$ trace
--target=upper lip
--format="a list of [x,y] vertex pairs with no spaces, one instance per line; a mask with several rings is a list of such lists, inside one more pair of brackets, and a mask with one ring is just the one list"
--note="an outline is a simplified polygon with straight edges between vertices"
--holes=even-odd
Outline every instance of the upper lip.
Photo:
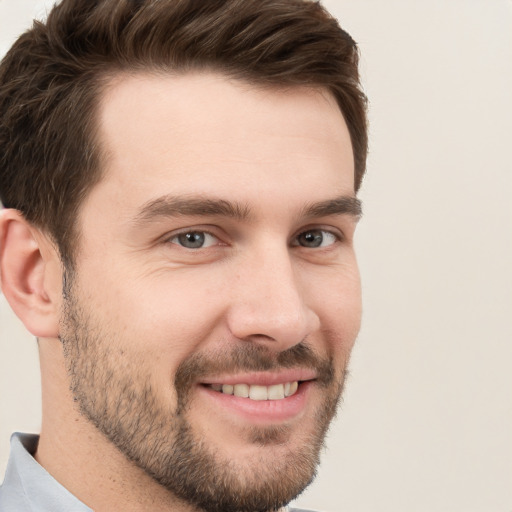
[[315,371],[310,369],[285,369],[273,372],[254,372],[220,375],[213,376],[210,378],[201,379],[201,383],[206,385],[217,384],[226,384],[234,385],[243,383],[253,385],[270,386],[278,384],[283,384],[288,382],[303,381],[307,381],[316,379],[317,375]]

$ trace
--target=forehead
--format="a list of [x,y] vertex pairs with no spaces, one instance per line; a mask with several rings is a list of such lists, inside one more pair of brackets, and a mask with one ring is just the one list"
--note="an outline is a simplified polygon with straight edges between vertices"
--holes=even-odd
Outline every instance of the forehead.
[[99,187],[108,188],[111,194],[119,199],[121,194],[132,195],[130,206],[162,193],[221,195],[237,193],[250,197],[251,193],[273,195],[282,183],[281,193],[293,193],[292,183],[299,178],[310,183],[311,193],[323,183],[334,194],[353,194],[353,156],[349,133],[336,101],[330,93],[322,89],[301,87],[281,88],[258,87],[214,73],[195,73],[178,75],[159,75],[153,74],[121,75],[112,80],[101,99],[99,111],[99,138],[104,156],[104,177]]

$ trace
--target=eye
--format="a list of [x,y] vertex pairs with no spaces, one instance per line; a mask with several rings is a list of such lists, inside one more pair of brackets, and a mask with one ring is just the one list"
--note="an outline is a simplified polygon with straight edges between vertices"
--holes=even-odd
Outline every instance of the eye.
[[332,245],[337,242],[339,238],[334,234],[328,231],[319,229],[310,229],[312,230],[305,231],[299,234],[294,245],[296,245],[308,248],[316,248],[327,247]]
[[179,245],[185,248],[190,249],[196,249],[205,248],[209,247],[218,243],[218,239],[214,236],[206,232],[202,231],[189,231],[173,236],[169,241],[174,244]]

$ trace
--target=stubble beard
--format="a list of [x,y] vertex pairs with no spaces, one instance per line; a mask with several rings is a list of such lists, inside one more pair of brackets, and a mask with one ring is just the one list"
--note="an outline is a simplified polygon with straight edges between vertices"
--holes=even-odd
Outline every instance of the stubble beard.
[[[205,512],[268,512],[277,510],[299,495],[314,478],[325,436],[340,400],[345,372],[337,376],[332,361],[319,359],[307,344],[301,343],[276,356],[260,346],[247,342],[235,346],[232,351],[213,355],[195,354],[183,361],[177,370],[174,382],[178,404],[164,404],[151,385],[150,371],[137,359],[124,356],[118,338],[93,318],[78,302],[68,276],[66,288],[61,336],[73,397],[82,415],[88,420],[128,459],[134,463],[177,498]],[[315,368],[319,376],[316,384],[323,390],[324,400],[318,407],[313,427],[302,438],[302,442],[284,449],[291,430],[287,426],[253,427],[244,432],[247,442],[261,447],[262,459],[246,464],[228,459],[201,438],[186,417],[191,402],[190,391],[201,376],[234,371],[260,371],[295,367]],[[283,456],[278,460],[272,456],[273,450],[267,447],[278,445]]]

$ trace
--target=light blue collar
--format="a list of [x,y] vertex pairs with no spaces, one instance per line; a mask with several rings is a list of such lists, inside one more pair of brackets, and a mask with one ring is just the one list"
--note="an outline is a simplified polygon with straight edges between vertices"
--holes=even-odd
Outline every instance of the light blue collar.
[[15,433],[11,438],[11,451],[3,483],[0,487],[0,511],[16,512],[94,512],[81,502],[59,483],[41,466],[37,462],[32,455],[36,451],[39,435]]

